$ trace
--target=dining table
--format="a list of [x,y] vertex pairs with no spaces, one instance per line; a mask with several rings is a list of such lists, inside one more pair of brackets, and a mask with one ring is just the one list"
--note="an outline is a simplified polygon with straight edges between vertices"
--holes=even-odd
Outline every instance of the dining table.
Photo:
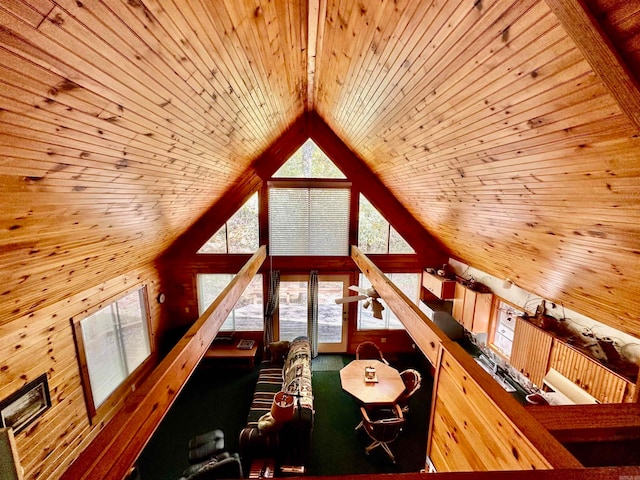
[[[339,371],[342,389],[351,395],[362,404],[367,406],[378,405],[387,405],[394,404],[405,388],[403,381],[398,370],[387,364],[378,360],[373,360],[361,359],[352,361]],[[371,378],[367,378],[365,374],[367,369],[372,373]]]

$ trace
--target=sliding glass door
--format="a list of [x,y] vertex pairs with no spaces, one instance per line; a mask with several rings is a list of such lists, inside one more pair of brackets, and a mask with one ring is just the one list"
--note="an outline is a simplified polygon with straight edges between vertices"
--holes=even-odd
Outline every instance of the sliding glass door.
[[[347,304],[336,304],[335,299],[348,295],[349,275],[318,275],[318,352],[345,352],[347,343]],[[294,276],[282,275],[280,283],[279,306],[277,318],[278,336],[280,340],[292,340],[299,335],[308,335],[308,276]]]

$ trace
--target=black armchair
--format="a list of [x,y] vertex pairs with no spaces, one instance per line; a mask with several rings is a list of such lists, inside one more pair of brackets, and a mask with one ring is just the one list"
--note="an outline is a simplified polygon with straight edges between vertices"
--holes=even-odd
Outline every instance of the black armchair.
[[395,458],[388,445],[397,438],[405,422],[402,411],[399,405],[395,404],[390,408],[380,408],[368,410],[364,407],[361,407],[362,420],[363,426],[366,432],[373,441],[365,450],[367,454],[376,447],[381,446],[389,456],[393,463],[395,463]]
[[202,462],[189,466],[184,472],[180,480],[203,480],[226,479],[238,479],[243,478],[243,474],[240,456],[236,453],[231,454],[227,452],[223,452]]
[[230,453],[224,450],[224,433],[220,430],[215,430],[193,437],[189,443],[189,447],[188,458],[190,466],[185,469],[180,480],[199,480],[230,479],[243,478],[242,464],[238,453]]

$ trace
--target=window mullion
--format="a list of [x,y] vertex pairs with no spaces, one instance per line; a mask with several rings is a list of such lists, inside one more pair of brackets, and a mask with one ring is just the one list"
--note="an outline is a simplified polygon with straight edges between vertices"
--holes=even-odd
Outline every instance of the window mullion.
[[120,316],[119,311],[118,304],[117,302],[112,305],[112,315],[115,333],[116,333],[116,341],[118,348],[118,354],[123,375],[123,379],[127,377],[129,373],[126,356],[124,341],[123,336]]

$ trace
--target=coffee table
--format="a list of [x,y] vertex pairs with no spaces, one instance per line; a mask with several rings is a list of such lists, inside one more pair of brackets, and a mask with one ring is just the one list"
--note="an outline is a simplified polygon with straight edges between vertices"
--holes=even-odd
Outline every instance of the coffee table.
[[[404,383],[398,371],[394,368],[384,363],[377,360],[354,360],[340,370],[340,376],[342,388],[364,405],[387,405],[395,403],[398,398],[405,388]],[[365,380],[365,367],[375,367],[377,382],[369,382]]]

